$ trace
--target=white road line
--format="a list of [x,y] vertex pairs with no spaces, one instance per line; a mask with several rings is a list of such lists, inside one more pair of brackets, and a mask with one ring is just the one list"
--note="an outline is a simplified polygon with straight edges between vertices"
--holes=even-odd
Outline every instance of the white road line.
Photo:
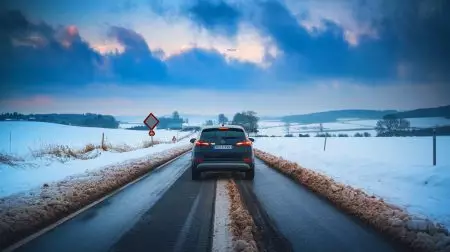
[[199,200],[201,193],[202,188],[203,190],[203,184],[200,189],[200,191],[197,195],[192,206],[183,226],[177,238],[177,241],[174,247],[174,251],[176,252],[183,251],[183,246],[189,233],[189,229],[192,225],[193,219],[194,219],[194,215],[197,211]]
[[214,218],[214,224],[212,248],[212,252],[233,252],[232,235],[229,229],[230,221],[229,213],[230,205],[230,201],[227,188],[226,189],[227,182],[226,178],[217,180],[216,193],[215,205]]

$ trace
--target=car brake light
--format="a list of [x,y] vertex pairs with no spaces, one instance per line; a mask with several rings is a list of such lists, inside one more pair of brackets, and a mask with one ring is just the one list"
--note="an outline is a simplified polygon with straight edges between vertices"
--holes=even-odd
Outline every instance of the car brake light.
[[251,146],[252,144],[253,143],[249,140],[247,140],[240,142],[236,143],[237,146]]
[[195,158],[195,162],[198,163],[202,163],[203,162],[203,158]]
[[220,127],[219,130],[228,130],[230,128],[224,127]]
[[251,161],[251,158],[245,158],[242,160],[246,163],[251,163],[252,159]]
[[203,141],[200,140],[196,142],[195,145],[198,146],[209,146],[210,144],[210,143]]

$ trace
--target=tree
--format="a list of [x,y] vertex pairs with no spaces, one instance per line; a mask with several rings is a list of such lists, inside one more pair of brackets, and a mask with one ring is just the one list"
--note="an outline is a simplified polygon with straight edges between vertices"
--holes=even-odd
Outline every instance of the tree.
[[364,137],[369,137],[372,135],[370,133],[366,132],[364,132]]
[[290,122],[285,122],[285,124],[284,124],[287,135],[290,135],[290,129],[291,125]]
[[219,114],[218,119],[219,124],[224,124],[228,122],[228,118],[223,114]]
[[207,120],[206,123],[207,126],[212,125],[213,125],[213,121],[211,120]]
[[377,136],[389,136],[387,137],[396,136],[403,136],[409,131],[410,127],[410,122],[407,120],[403,118],[384,118],[386,119],[379,120],[376,125],[375,129],[377,133]]
[[240,113],[236,113],[233,118],[233,124],[239,125],[243,127],[249,133],[257,133],[258,123],[259,117],[256,116],[256,112],[252,111],[247,111]]
[[176,120],[180,119],[180,116],[178,111],[174,111],[172,114],[172,118]]

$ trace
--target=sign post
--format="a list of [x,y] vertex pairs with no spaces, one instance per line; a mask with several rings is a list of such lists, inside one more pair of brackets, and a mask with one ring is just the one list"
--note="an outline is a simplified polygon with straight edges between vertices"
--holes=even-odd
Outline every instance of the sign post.
[[433,128],[433,166],[436,166],[436,128]]
[[151,146],[153,146],[153,137],[155,134],[154,128],[159,124],[159,121],[153,113],[150,113],[146,118],[144,121],[144,124],[148,127],[150,131],[149,130],[149,135],[151,138]]
[[[325,152],[326,148],[327,136],[327,133],[325,133],[324,147],[323,149]],[[323,126],[321,122],[320,125],[320,132],[323,133]]]

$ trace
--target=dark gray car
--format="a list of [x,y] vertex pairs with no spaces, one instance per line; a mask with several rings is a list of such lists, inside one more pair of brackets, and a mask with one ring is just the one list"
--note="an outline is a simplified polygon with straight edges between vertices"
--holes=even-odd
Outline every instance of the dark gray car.
[[245,172],[245,179],[253,180],[254,176],[254,152],[252,146],[254,139],[248,137],[243,127],[235,125],[226,125],[224,126],[208,126],[203,128],[200,133],[198,139],[194,138],[190,140],[194,145],[192,152],[192,159],[191,163],[192,179],[195,180],[199,179],[202,172],[213,171]]

